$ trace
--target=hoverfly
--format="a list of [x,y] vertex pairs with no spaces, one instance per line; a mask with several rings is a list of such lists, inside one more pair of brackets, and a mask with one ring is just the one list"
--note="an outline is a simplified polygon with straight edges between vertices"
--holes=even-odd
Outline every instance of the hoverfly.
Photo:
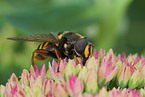
[[92,49],[93,45],[91,41],[87,38],[76,33],[68,31],[63,31],[65,32],[60,32],[57,34],[56,34],[52,32],[48,34],[34,34],[30,35],[22,36],[8,38],[6,39],[21,41],[35,41],[44,42],[40,44],[36,50],[35,49],[32,55],[32,64],[34,68],[35,62],[34,64],[34,59],[39,60],[43,60],[49,57],[57,58],[58,60],[58,65],[60,62],[60,58],[62,59],[66,58],[71,59],[75,58],[78,63],[79,63],[77,57],[82,57],[83,59],[82,64],[83,62],[83,66],[84,66],[87,60],[92,54]]

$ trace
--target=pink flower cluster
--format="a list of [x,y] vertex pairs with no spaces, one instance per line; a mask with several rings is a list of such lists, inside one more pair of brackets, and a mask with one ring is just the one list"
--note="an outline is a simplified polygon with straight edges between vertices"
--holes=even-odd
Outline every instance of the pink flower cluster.
[[76,97],[144,97],[145,95],[145,59],[142,55],[140,58],[137,54],[126,57],[125,54],[120,55],[115,55],[111,49],[106,53],[102,48],[98,53],[95,49],[94,51],[94,55],[88,59],[85,66],[82,66],[82,64],[78,64],[73,60],[68,60],[68,62],[65,61],[67,60],[61,60],[60,65],[59,72],[57,72],[58,66],[57,61],[53,60],[51,65],[50,61],[48,65],[49,69],[47,70],[46,71],[45,65],[41,65],[41,66],[39,70],[36,64],[35,66],[35,71],[32,65],[29,71],[28,71],[24,69],[21,75],[19,81],[15,74],[12,74],[12,75],[6,84],[6,86],[2,85],[0,87],[0,96],[3,97],[69,97],[67,96]]

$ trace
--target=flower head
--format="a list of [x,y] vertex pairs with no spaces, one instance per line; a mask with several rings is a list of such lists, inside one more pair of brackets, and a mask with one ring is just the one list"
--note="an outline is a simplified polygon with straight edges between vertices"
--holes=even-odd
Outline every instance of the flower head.
[[117,70],[118,66],[114,61],[113,59],[113,55],[114,57],[113,53],[108,53],[107,55],[103,57],[102,62],[99,68],[98,74],[99,78],[99,83],[100,87],[101,87],[107,83],[112,79],[114,79],[112,78],[116,75],[118,68]]
[[70,81],[68,78],[66,81],[66,85],[68,92],[70,95],[70,96],[74,96],[78,94],[83,92],[84,88],[83,80],[82,80],[78,78],[76,77],[78,76],[74,76],[73,73],[70,77]]
[[[31,66],[29,71],[25,69],[23,70],[19,81],[17,77],[14,73],[13,73],[10,78],[6,84],[6,86],[2,85],[0,87],[0,96],[2,97],[6,96],[7,97],[26,97],[24,96],[31,97],[61,97],[59,96],[66,97],[70,96],[73,97],[143,97],[145,94],[145,59],[142,55],[140,58],[137,54],[133,55],[130,54],[127,58],[125,54],[124,54],[116,56],[111,48],[106,54],[105,50],[101,49],[98,53],[95,49],[94,52],[94,56],[90,57],[86,62],[86,66],[82,66],[82,65],[75,62],[75,60],[70,60],[66,61],[66,59],[60,61],[59,68],[58,67],[58,63],[54,60],[48,64],[48,70],[46,70],[45,65],[41,65],[40,70],[35,64],[35,69]],[[58,68],[60,72],[56,72],[58,71]]]

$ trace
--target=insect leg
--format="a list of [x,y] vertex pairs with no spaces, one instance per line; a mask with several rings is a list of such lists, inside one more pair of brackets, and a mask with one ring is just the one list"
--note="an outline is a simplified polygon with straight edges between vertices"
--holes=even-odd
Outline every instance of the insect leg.
[[48,51],[46,50],[35,50],[32,55],[32,60],[31,58],[32,62],[32,65],[35,70],[35,65],[34,61],[36,54],[36,53],[40,53],[45,55],[45,53],[46,55]]
[[76,56],[77,55],[72,56],[75,58],[78,64],[80,63]]
[[32,60],[31,58],[33,68],[35,69],[35,65],[34,61],[35,55],[34,57],[35,53],[35,50],[32,55]]
[[58,51],[59,50],[55,49],[55,53],[57,57],[58,61],[58,70],[57,70],[59,73],[59,69],[60,61],[61,61],[59,57]]

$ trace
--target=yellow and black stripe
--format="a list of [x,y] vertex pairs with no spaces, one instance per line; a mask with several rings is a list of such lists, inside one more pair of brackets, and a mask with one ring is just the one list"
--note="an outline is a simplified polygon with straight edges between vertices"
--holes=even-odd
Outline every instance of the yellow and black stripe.
[[38,50],[47,48],[48,42],[44,42],[40,44],[37,49]]
[[83,38],[85,37],[81,35],[73,32],[67,31],[63,31],[65,32],[59,32],[58,35],[58,39],[62,39],[62,37],[66,37],[66,38],[75,40],[78,39]]
[[[91,55],[92,53],[92,43],[88,42],[88,43],[85,48],[84,53],[85,58],[89,58],[88,57],[93,55]],[[91,45],[91,46],[90,47],[90,45]]]

